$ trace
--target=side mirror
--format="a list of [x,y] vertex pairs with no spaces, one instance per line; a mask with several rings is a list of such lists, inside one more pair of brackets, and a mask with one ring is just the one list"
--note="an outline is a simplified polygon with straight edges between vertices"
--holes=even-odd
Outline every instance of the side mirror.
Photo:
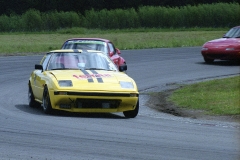
[[125,64],[120,66],[119,67],[119,71],[122,72],[127,70],[127,65]]
[[39,64],[35,64],[35,69],[38,70],[42,70],[43,72],[43,66]]
[[116,47],[116,52],[117,54],[121,54],[120,50],[117,48]]

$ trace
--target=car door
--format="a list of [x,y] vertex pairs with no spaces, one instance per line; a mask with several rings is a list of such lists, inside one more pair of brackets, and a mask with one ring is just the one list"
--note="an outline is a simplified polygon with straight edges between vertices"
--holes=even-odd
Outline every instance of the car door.
[[44,85],[46,81],[46,72],[49,72],[47,71],[46,71],[47,65],[51,56],[50,54],[46,56],[45,56],[42,61],[42,64],[43,70],[35,70],[33,73],[33,82],[32,87],[35,98],[41,101],[42,101],[42,100]]

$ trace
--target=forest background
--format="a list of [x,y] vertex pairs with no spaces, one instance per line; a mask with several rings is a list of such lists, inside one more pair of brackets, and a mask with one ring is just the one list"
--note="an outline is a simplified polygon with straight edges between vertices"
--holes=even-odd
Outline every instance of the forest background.
[[160,0],[95,0],[40,0],[0,0],[0,32],[27,32],[50,31],[54,31],[62,29],[78,27],[82,28],[108,30],[109,29],[121,29],[144,28],[221,28],[229,28],[240,24],[240,5],[238,0]]

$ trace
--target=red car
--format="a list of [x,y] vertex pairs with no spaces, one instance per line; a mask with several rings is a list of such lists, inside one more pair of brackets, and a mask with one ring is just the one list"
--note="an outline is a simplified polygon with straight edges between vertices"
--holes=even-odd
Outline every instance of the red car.
[[206,63],[212,63],[215,59],[224,60],[240,60],[240,26],[236,26],[236,27],[231,28],[222,38],[213,40],[207,42],[202,46],[201,53]]
[[62,49],[73,49],[94,50],[98,50],[103,52],[111,58],[112,60],[118,67],[122,65],[126,64],[126,63],[123,57],[120,56],[121,53],[119,49],[114,47],[113,43],[109,40],[100,38],[74,38],[66,40],[62,46]]

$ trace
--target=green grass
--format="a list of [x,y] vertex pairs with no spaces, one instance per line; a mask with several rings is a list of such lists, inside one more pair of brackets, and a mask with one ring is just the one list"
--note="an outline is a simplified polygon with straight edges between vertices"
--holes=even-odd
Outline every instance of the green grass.
[[185,86],[182,88],[177,90],[170,96],[168,100],[173,102],[177,105],[183,108],[190,109],[205,110],[206,114],[213,115],[239,115],[240,113],[240,76],[235,76],[237,77],[232,77],[228,78],[213,80],[208,81],[194,84]]
[[157,48],[182,47],[186,47],[201,46],[207,41],[213,39],[222,37],[222,35],[229,29],[218,29],[214,30],[209,28],[200,29],[196,28],[188,29],[156,29],[158,28],[148,29],[141,28],[139,29],[117,30],[90,30],[82,28],[74,28],[72,29],[67,29],[59,30],[55,33],[51,32],[31,33],[1,33],[0,36],[1,41],[0,42],[0,55],[12,55],[16,54],[20,55],[24,55],[27,53],[44,53],[55,49],[59,49],[65,40],[70,38],[77,37],[99,37],[109,39],[115,44],[115,46],[121,50],[132,49]]

